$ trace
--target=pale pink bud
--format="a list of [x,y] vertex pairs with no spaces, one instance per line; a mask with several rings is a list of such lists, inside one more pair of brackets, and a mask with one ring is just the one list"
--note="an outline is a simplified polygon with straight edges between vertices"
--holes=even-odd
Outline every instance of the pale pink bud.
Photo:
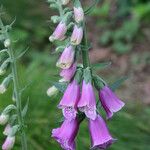
[[74,8],[74,13],[75,21],[78,23],[82,21],[83,21],[84,17],[84,12],[82,8],[80,7],[76,8],[75,6]]
[[2,113],[0,116],[0,125],[4,125],[8,122],[9,118],[9,115],[5,114]]
[[69,46],[65,48],[58,61],[56,65],[58,67],[63,68],[61,69],[66,69],[70,68],[74,61],[74,57],[75,53],[73,47],[71,46]]
[[67,28],[66,23],[62,22],[60,22],[53,33],[49,38],[49,39],[52,43],[54,40],[63,40],[65,37],[66,31],[67,33]]
[[7,136],[11,133],[12,129],[11,125],[9,124],[7,124],[3,132],[3,134]]
[[71,43],[74,45],[79,45],[81,43],[83,36],[83,28],[81,27],[79,27],[76,25],[75,24],[73,32],[71,36]]
[[61,0],[63,5],[67,5],[68,4],[70,0]]
[[11,150],[13,148],[15,141],[15,136],[10,137],[12,136],[8,136],[5,141],[3,145],[2,146],[2,150]]

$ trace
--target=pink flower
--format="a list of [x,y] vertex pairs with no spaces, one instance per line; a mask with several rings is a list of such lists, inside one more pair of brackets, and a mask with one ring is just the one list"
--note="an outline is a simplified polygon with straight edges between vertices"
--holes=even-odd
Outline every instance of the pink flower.
[[74,141],[78,132],[79,127],[79,123],[77,119],[75,119],[71,121],[67,120],[64,121],[60,128],[54,129],[52,131],[52,137],[54,137],[64,150],[75,150],[75,141]]
[[113,115],[113,113],[118,111],[125,105],[124,102],[121,101],[115,94],[108,86],[104,86],[99,92],[99,96],[101,103],[107,114],[107,117],[108,119],[112,117]]
[[115,140],[116,139],[113,139],[109,132],[105,122],[104,121],[101,116],[98,115],[96,119],[94,120],[89,120],[89,128],[91,137],[92,149],[100,148],[101,149],[105,149],[112,144]]
[[77,65],[75,62],[69,69],[64,69],[60,72],[60,76],[63,77],[66,81],[70,81],[74,75],[76,71]]
[[69,46],[65,48],[56,65],[58,67],[63,68],[61,69],[66,69],[70,68],[74,61],[74,57],[75,53],[73,47],[71,46]]
[[80,7],[76,8],[75,6],[74,9],[74,14],[75,20],[77,23],[81,23],[79,22],[83,21],[84,17],[84,12],[82,8]]
[[80,86],[77,82],[76,80],[73,80],[68,86],[65,92],[63,97],[60,102],[58,106],[60,108],[63,110],[63,114],[65,118],[71,120],[75,118],[76,117],[77,109],[77,104],[79,100],[80,92]]
[[97,115],[96,112],[96,100],[93,88],[90,82],[88,83],[87,83],[84,81],[83,80],[82,91],[81,97],[80,99],[77,106],[80,110],[80,111],[84,112],[87,117],[91,119],[95,120]]
[[3,132],[3,134],[7,136],[11,133],[12,129],[11,125],[9,124],[7,124]]
[[74,45],[79,45],[81,43],[83,36],[83,28],[81,27],[79,27],[76,25],[75,24],[73,32],[71,36],[71,43]]
[[2,146],[2,150],[11,150],[13,148],[15,141],[15,136],[10,137],[12,136],[7,136],[7,137],[3,145]]
[[67,33],[67,28],[66,23],[62,22],[60,22],[53,33],[49,38],[49,39],[52,43],[54,40],[63,40],[65,37],[66,31]]

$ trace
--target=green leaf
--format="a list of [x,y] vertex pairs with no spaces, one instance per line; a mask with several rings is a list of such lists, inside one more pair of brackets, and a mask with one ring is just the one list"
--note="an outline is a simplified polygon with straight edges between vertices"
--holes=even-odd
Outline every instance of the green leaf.
[[20,127],[19,125],[14,125],[16,126],[13,126],[11,131],[10,136],[15,136],[15,134],[19,131]]
[[85,15],[90,14],[94,9],[97,4],[98,4],[99,0],[95,0],[93,4],[84,11]]
[[22,57],[29,49],[28,47],[27,49],[17,56],[16,59],[18,59]]
[[128,77],[123,77],[119,79],[110,86],[110,88],[114,91],[121,86],[121,85],[124,81],[128,79]]
[[29,101],[29,97],[28,99],[25,106],[24,107],[22,111],[22,115],[24,118],[26,114],[28,109]]
[[102,62],[104,63],[92,64],[92,68],[95,69],[103,69],[110,66],[111,64],[111,62]]

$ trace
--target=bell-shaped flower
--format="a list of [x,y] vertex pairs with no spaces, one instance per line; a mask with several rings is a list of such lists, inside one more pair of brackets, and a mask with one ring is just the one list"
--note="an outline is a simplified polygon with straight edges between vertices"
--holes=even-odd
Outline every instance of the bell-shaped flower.
[[65,81],[70,81],[74,75],[76,71],[77,66],[75,62],[69,69],[64,69],[60,72],[60,76],[64,78],[63,79],[67,80]]
[[15,136],[7,136],[7,137],[3,145],[2,146],[2,150],[11,150],[14,146],[15,140]]
[[82,92],[81,97],[78,103],[77,107],[78,107],[80,111],[84,112],[87,117],[91,119],[95,120],[97,115],[96,112],[96,98],[94,92],[94,90],[92,84],[90,82],[86,83],[83,79],[82,90]]
[[83,28],[81,27],[77,27],[79,26],[75,25],[73,31],[72,35],[71,36],[71,41],[72,45],[79,45],[81,43],[83,36]]
[[83,7],[77,7],[79,8],[75,7],[74,8],[74,14],[75,20],[78,24],[79,23],[84,20],[84,12],[82,8]]
[[74,49],[71,45],[67,47],[66,47],[62,53],[56,65],[58,67],[63,68],[61,69],[66,69],[70,68],[74,61],[74,57],[75,53]]
[[100,88],[99,95],[99,97],[102,105],[105,111],[106,111],[107,117],[108,119],[112,117],[114,112],[117,112],[118,111],[125,105],[124,102],[121,101],[115,94],[108,86],[104,86],[101,90]]
[[91,149],[105,149],[113,143],[114,143],[115,139],[113,139],[109,132],[105,122],[102,117],[98,115],[96,119],[94,120],[89,120],[89,127],[91,139],[92,147]]
[[66,23],[61,21],[57,26],[55,30],[51,36],[50,35],[49,39],[52,43],[54,40],[63,40],[65,37],[66,31],[67,33],[67,28]]
[[64,117],[69,120],[71,120],[75,118],[76,117],[77,109],[77,104],[79,100],[80,94],[80,86],[77,82],[76,80],[73,80],[68,86],[58,106],[61,110],[62,109]]
[[71,120],[72,121],[66,120],[64,121],[60,128],[54,129],[52,131],[52,137],[54,137],[59,144],[60,142],[61,147],[65,150],[75,150],[75,139],[78,132],[79,127],[79,123],[76,117],[75,119]]

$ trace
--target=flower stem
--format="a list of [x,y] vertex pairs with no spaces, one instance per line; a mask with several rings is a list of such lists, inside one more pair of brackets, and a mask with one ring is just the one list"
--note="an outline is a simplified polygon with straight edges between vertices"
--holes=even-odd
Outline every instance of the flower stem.
[[83,64],[84,68],[90,67],[90,63],[89,54],[89,49],[88,45],[87,32],[86,23],[84,23],[84,31],[83,44],[84,45],[82,50],[82,54]]
[[9,50],[9,54],[12,62],[11,67],[12,65],[12,72],[14,87],[14,89],[16,101],[18,121],[19,125],[20,125],[21,139],[22,150],[27,150],[27,143],[26,136],[24,128],[25,127],[24,120],[22,114],[22,110],[21,97],[19,81],[18,76],[16,61],[14,54],[14,52],[12,48],[7,49]]
[[[17,111],[18,123],[20,127],[21,139],[21,146],[22,148],[20,149],[25,150],[29,149],[27,147],[27,141],[25,131],[24,127],[25,129],[24,119],[22,115],[22,105],[21,101],[22,103],[21,96],[21,90],[19,82],[18,73],[17,68],[15,55],[13,50],[10,45],[8,48],[8,53],[11,60],[12,78],[13,77],[14,88],[16,103]],[[4,27],[3,23],[0,17],[0,24],[3,28]],[[9,36],[7,32],[6,31],[5,35],[8,40],[9,38]]]

